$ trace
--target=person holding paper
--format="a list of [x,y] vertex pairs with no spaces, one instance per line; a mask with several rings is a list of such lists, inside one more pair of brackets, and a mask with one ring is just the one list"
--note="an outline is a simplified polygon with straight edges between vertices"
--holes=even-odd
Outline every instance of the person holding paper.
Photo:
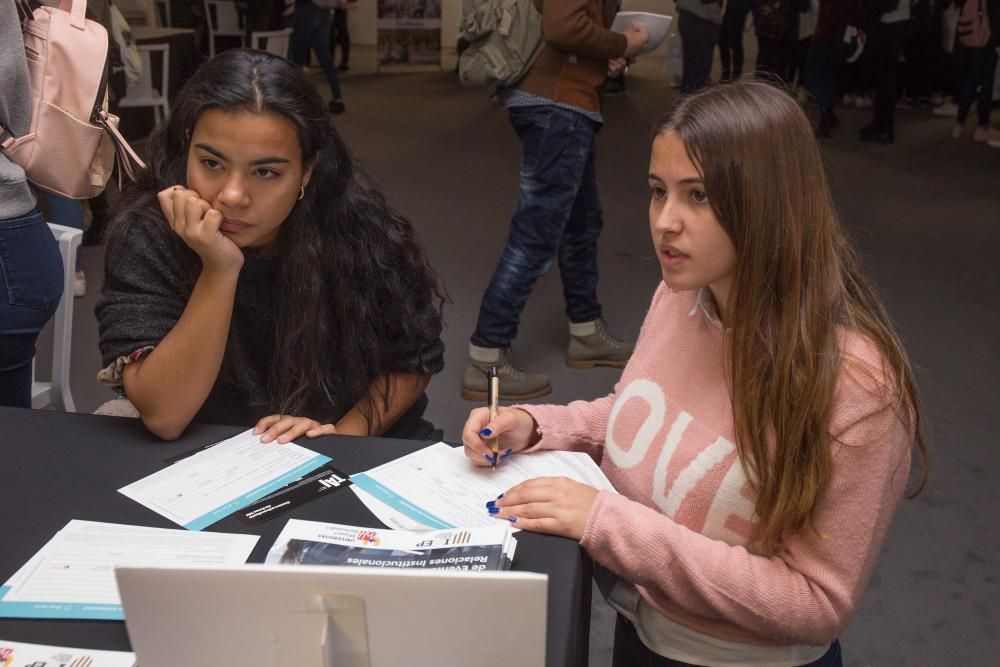
[[597,297],[597,246],[603,221],[595,171],[596,137],[603,123],[599,90],[608,76],[620,76],[627,64],[648,43],[649,31],[638,22],[622,33],[609,30],[618,4],[609,0],[562,0],[555,2],[533,1],[540,13],[545,44],[524,78],[513,87],[497,91],[497,101],[508,111],[512,125],[522,143],[523,152],[517,209],[511,221],[509,237],[481,301],[476,327],[470,339],[469,364],[463,376],[461,396],[469,400],[485,400],[488,368],[497,366],[504,399],[525,400],[550,394],[551,383],[545,374],[523,372],[513,366],[510,348],[517,332],[520,315],[538,279],[558,260],[563,284],[570,338],[566,363],[579,369],[600,366],[623,367],[634,346],[610,334]]
[[700,91],[684,99],[656,126],[649,169],[649,225],[662,276],[633,355],[612,395],[591,402],[503,408],[492,423],[485,407],[472,411],[462,433],[467,455],[477,465],[488,465],[489,438],[499,437],[504,453],[555,449],[589,451],[621,495],[561,478],[540,478],[521,483],[486,503],[486,511],[521,528],[578,539],[600,566],[598,581],[619,616],[613,664],[775,665],[841,665],[839,636],[857,608],[906,485],[914,447],[925,457],[920,488],[928,477],[914,377],[902,345],[837,218],[810,123],[792,96],[761,81],[743,81]]
[[388,204],[354,159],[329,118],[318,90],[289,61],[258,50],[228,50],[202,66],[173,103],[168,121],[152,134],[149,164],[136,183],[127,187],[115,211],[106,251],[106,284],[97,308],[103,363],[101,381],[127,395],[152,433],[166,439],[177,438],[192,421],[256,425],[266,441],[337,433],[429,438],[435,429],[422,419],[429,377],[443,368],[440,309],[443,291],[408,220]]

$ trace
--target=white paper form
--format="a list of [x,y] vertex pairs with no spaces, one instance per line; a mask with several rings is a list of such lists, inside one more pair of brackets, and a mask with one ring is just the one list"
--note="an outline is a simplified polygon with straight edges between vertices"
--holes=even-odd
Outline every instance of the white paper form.
[[485,503],[519,483],[536,477],[563,476],[605,490],[615,490],[599,468],[588,455],[574,452],[548,451],[513,456],[495,469],[478,466],[469,461],[461,448],[453,448],[444,443],[439,443],[350,478],[353,483],[389,507],[430,528],[474,527],[495,524],[496,520],[487,513]]
[[175,463],[164,469],[122,488],[119,492],[190,530],[199,530],[301,477],[306,473],[328,462],[330,458],[294,444],[260,443],[260,437],[249,430]]
[[135,655],[129,652],[98,650],[24,643],[0,639],[0,665],[7,667],[35,667],[48,665],[74,667],[136,667]]
[[215,533],[194,533],[180,530],[72,520],[0,588],[0,617],[35,618],[64,618],[122,620],[123,614],[114,573],[115,566],[170,566],[178,564],[211,565],[236,565],[245,563],[258,540],[258,536]]
[[389,528],[399,530],[427,530],[427,526],[413,519],[380,500],[354,483],[349,488],[374,515],[380,521]]

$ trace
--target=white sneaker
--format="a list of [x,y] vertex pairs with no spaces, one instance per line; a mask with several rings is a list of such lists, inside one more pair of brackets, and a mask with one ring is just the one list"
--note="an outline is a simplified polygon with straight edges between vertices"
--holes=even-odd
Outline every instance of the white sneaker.
[[74,279],[74,297],[81,297],[85,295],[87,291],[87,284],[85,275],[83,271],[76,271]]
[[988,140],[987,145],[993,148],[1000,149],[1000,140],[995,140],[993,141],[989,141]]
[[953,117],[957,116],[958,109],[956,104],[952,102],[947,102],[932,109],[932,113],[938,116]]

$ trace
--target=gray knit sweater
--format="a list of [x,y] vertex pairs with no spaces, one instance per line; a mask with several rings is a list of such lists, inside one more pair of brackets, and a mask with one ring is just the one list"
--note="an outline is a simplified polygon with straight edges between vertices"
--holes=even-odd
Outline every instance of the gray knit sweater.
[[[165,221],[143,218],[129,221],[108,239],[106,254],[105,286],[95,309],[99,327],[99,340],[104,367],[114,366],[117,360],[143,348],[154,347],[171,331],[185,310],[193,285],[186,268],[195,256],[170,229]],[[277,316],[279,257],[265,257],[246,251],[237,287],[226,356],[238,354],[242,382],[235,382],[222,372],[194,421],[248,426],[277,410],[267,404],[267,379],[275,351],[274,323]],[[430,303],[420,314],[414,330],[398,340],[391,352],[393,368],[377,369],[376,374],[392,372],[435,374],[443,369],[442,321],[438,309]],[[428,439],[434,427],[421,418],[428,402],[424,394],[384,435],[391,437]],[[335,422],[361,397],[337,395],[321,414],[306,415],[322,421]],[[242,341],[238,351],[232,345],[234,337]],[[337,346],[335,333],[328,344]],[[425,295],[415,295],[421,301],[429,301]]]
[[[0,0],[0,125],[8,129],[16,137],[25,134],[29,129],[31,113],[31,93],[20,23],[14,0]],[[19,217],[31,212],[37,203],[22,168],[12,162],[0,151],[0,220]]]

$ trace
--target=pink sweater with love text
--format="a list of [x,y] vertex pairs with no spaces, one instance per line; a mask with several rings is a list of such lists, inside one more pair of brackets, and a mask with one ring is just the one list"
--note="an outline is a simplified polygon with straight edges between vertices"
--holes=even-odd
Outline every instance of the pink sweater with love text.
[[845,359],[831,413],[832,478],[814,516],[816,531],[793,536],[776,556],[759,556],[750,542],[755,493],[740,464],[734,442],[732,407],[724,366],[725,331],[719,326],[709,292],[674,292],[661,283],[653,299],[633,355],[611,395],[591,402],[578,401],[566,406],[521,406],[535,417],[542,439],[536,448],[586,451],[595,458],[620,494],[601,491],[592,507],[581,543],[594,560],[633,585],[649,606],[674,622],[714,638],[755,645],[826,645],[841,634],[864,592],[908,478],[912,434],[902,423],[893,400],[883,388],[880,355],[868,339],[848,332],[839,336]]

